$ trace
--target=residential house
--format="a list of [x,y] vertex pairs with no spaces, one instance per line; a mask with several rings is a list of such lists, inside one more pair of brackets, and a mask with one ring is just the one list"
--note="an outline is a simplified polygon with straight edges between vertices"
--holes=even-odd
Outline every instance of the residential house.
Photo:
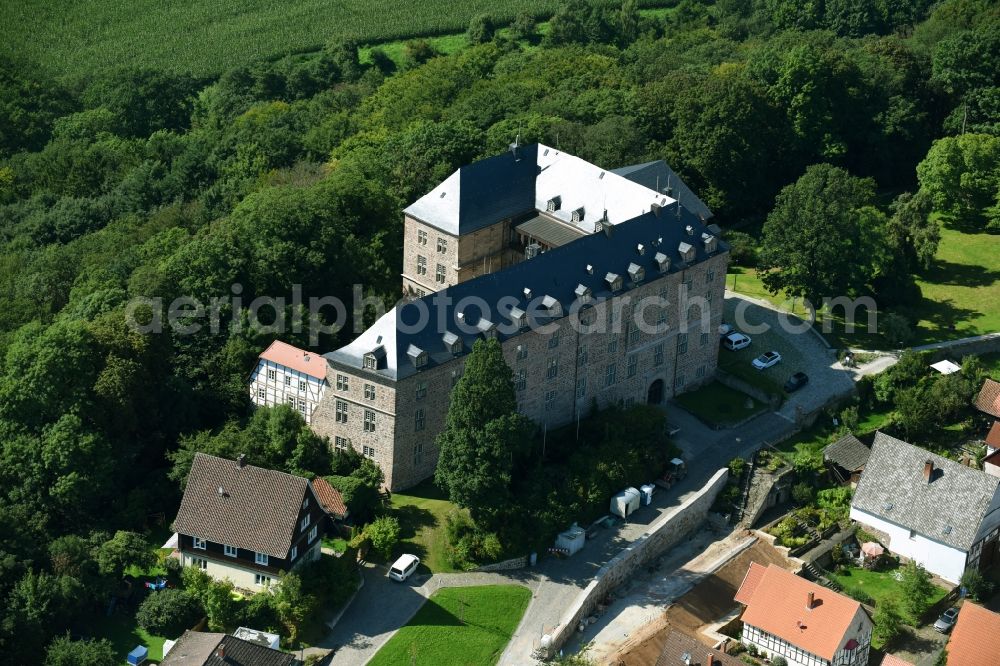
[[983,471],[987,474],[996,477],[1000,477],[1000,449],[996,449],[984,458],[983,465]]
[[972,602],[966,601],[962,606],[946,647],[948,666],[980,666],[1000,663],[1000,615]]
[[254,641],[249,641],[221,633],[187,631],[177,640],[160,662],[161,666],[301,666],[302,662],[297,659],[291,654],[285,653]]
[[349,344],[325,355],[329,387],[312,417],[311,427],[338,448],[352,448],[381,466],[390,491],[412,486],[434,474],[438,456],[436,436],[443,430],[452,388],[462,376],[465,358],[478,338],[497,338],[512,370],[519,412],[549,429],[569,424],[596,406],[662,402],[713,379],[717,363],[728,248],[700,217],[672,197],[550,147],[533,144],[461,168],[404,211],[403,291],[411,298],[397,305]]
[[1000,449],[1000,420],[994,421],[984,441],[987,449],[987,454],[989,455],[994,453]]
[[1000,420],[1000,382],[987,378],[984,383],[974,402],[975,407],[980,411]]
[[307,423],[311,423],[313,413],[320,402],[327,388],[327,363],[320,355],[311,353],[280,341],[276,339],[259,357],[257,365],[250,376],[249,387],[251,398],[255,405],[272,407],[277,405],[288,404],[299,411]]
[[667,637],[660,655],[655,663],[655,666],[744,666],[743,662],[737,657],[709,647],[692,637],[677,630],[671,630]]
[[957,583],[967,569],[982,569],[993,563],[997,554],[997,541],[1000,528],[1000,479],[960,464],[879,432],[875,438],[869,459],[852,499],[850,517],[880,538],[889,551],[905,559],[915,561],[932,573],[949,582]]
[[834,474],[844,483],[850,482],[852,487],[856,485],[871,453],[869,447],[852,434],[847,434],[826,447],[823,452],[825,462],[830,465]]
[[320,532],[325,514],[309,481],[301,477],[246,464],[242,455],[237,462],[197,452],[188,476],[182,501],[173,526],[178,535],[178,548],[182,564],[199,568],[218,580],[229,579],[239,588],[249,590],[261,589],[275,582],[280,574],[320,556]]
[[736,601],[745,606],[741,619],[743,625],[741,640],[747,646],[753,646],[769,658],[781,656],[792,666],[867,666],[872,630],[872,621],[860,603],[846,596],[804,579],[773,564],[766,567],[752,562],[735,597]]

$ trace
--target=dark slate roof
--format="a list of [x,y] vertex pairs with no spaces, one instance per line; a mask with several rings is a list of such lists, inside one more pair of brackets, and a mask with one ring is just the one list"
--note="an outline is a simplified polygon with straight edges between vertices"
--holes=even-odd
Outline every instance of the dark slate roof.
[[510,217],[534,210],[535,200],[535,180],[539,172],[537,161],[538,143],[519,147],[516,153],[510,151],[461,167],[429,193],[410,205],[404,212],[419,220],[453,235],[470,233]]
[[706,666],[709,653],[713,656],[715,665],[723,666],[744,666],[739,658],[714,649],[687,635],[676,630],[671,630],[665,642],[661,653],[656,662],[656,666]]
[[852,472],[863,469],[870,455],[870,449],[853,434],[848,434],[829,445],[824,450],[824,459]]
[[[926,537],[966,552],[978,539],[984,525],[991,525],[1000,520],[1000,478],[993,477],[879,432],[876,436],[868,462],[857,486],[851,507],[920,533]],[[935,470],[930,483],[924,480],[923,474],[926,461],[932,461]]]
[[[681,207],[679,216],[675,202],[655,213],[651,212],[583,237],[500,271],[463,282],[436,293],[399,304],[348,345],[324,356],[332,363],[397,380],[451,361],[454,357],[442,338],[448,330],[463,339],[463,353],[470,351],[479,334],[476,328],[481,318],[480,308],[469,301],[485,302],[490,312],[487,319],[497,325],[498,338],[502,341],[522,333],[509,319],[511,306],[524,310],[535,323],[544,323],[553,319],[543,315],[542,301],[547,297],[555,298],[564,317],[577,298],[574,290],[581,284],[590,288],[594,303],[612,296],[604,277],[610,273],[626,277],[616,297],[633,289],[627,273],[633,262],[646,270],[644,284],[662,277],[654,257],[661,252],[670,259],[669,273],[677,272],[708,258],[701,236],[707,229],[694,214]],[[386,362],[376,370],[362,370],[362,356],[381,344],[386,350]],[[405,353],[411,344],[428,353],[427,364],[418,370]],[[677,247],[686,241],[694,246],[695,254],[691,264],[683,264]],[[720,241],[714,254],[727,251],[729,246]],[[422,312],[427,313],[426,325],[417,326]],[[463,307],[464,323],[460,324],[458,305]],[[686,226],[692,226],[693,235],[686,234]],[[642,255],[636,247],[641,244],[645,248]],[[530,290],[530,299],[525,294],[525,289]]]
[[161,662],[161,666],[293,666],[301,663],[293,655],[281,652],[260,644],[246,641],[225,634],[190,631],[186,631]]
[[682,206],[707,220],[714,215],[707,205],[702,201],[695,194],[671,168],[664,160],[657,160],[649,162],[627,166],[612,170],[611,172],[624,177],[643,186],[680,200]]
[[309,491],[309,482],[304,478],[247,464],[241,467],[238,462],[197,452],[188,476],[184,494],[173,528],[179,533],[262,553],[275,558],[286,558],[290,548],[302,503]]

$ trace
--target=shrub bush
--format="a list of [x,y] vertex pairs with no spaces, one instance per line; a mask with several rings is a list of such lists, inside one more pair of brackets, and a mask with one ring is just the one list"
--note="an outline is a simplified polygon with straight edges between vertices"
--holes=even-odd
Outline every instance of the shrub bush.
[[393,516],[381,516],[370,523],[365,529],[365,535],[370,539],[373,549],[385,558],[389,558],[393,549],[399,541],[400,531],[400,527],[398,519]]
[[139,626],[153,634],[164,636],[178,636],[198,622],[205,612],[198,597],[188,591],[168,588],[164,590],[151,593],[140,605],[136,613],[136,619]]

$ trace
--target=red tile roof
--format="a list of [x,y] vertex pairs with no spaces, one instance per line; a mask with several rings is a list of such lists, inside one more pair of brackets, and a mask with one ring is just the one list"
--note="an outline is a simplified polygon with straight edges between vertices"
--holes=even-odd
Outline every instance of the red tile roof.
[[988,610],[976,604],[967,601],[961,609],[947,646],[948,658],[948,666],[980,666],[987,663],[996,663],[995,659],[1000,658],[1000,614]]
[[327,360],[321,355],[306,351],[280,341],[276,340],[258,357],[301,372],[321,380],[326,378]]
[[975,401],[975,406],[981,411],[1000,419],[1000,382],[987,378],[984,383]]
[[902,659],[894,655],[890,654],[885,654],[881,662],[880,666],[912,666],[914,665],[910,662]]
[[750,599],[767,569],[768,568],[755,562],[751,562],[750,566],[740,587],[735,595],[734,600],[743,605],[748,605]]
[[311,481],[317,499],[326,512],[337,518],[343,519],[347,516],[348,511],[340,492],[321,477],[318,476]]
[[[857,601],[799,577],[771,563],[765,570],[750,595],[743,595],[743,585],[737,596],[749,597],[743,617],[743,621],[824,659],[832,660],[843,644],[861,607]],[[813,595],[813,605],[811,609],[807,606],[810,591]]]
[[1000,447],[999,449],[988,456],[983,459],[984,465],[991,464],[996,466],[1000,466]]
[[992,426],[985,439],[985,443],[989,446],[996,449],[1000,449],[1000,421],[994,421]]

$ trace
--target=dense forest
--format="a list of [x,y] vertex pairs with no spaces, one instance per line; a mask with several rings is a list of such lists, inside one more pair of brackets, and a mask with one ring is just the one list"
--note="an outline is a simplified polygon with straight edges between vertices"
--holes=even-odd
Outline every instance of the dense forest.
[[[377,49],[361,64],[357,44],[338,40],[319,52],[248,63],[211,80],[144,68],[72,81],[47,75],[46,64],[5,56],[0,65],[0,366],[0,662],[40,662],[46,646],[101,606],[108,578],[121,574],[119,565],[98,566],[118,530],[142,530],[160,512],[172,518],[179,495],[175,450],[191,451],[225,428],[238,433],[250,414],[244,377],[273,334],[243,326],[228,304],[218,333],[140,335],[126,325],[125,310],[133,297],[243,298],[286,296],[299,284],[304,296],[337,296],[351,303],[351,284],[362,283],[368,295],[391,302],[397,297],[401,257],[401,209],[461,164],[505,150],[511,141],[544,141],[608,168],[664,157],[716,212],[741,254],[757,254],[773,288],[811,297],[836,284],[854,294],[874,293],[890,307],[913,297],[910,274],[934,259],[933,209],[969,225],[1000,229],[1000,8],[988,0],[683,1],[660,18],[641,16],[632,0],[613,5],[569,0],[541,30],[528,15],[499,32],[486,16],[472,21],[466,49],[442,57],[424,40],[408,42],[401,63]],[[294,470],[306,454],[292,437],[268,450],[263,462]],[[795,263],[814,261],[793,251],[811,240],[831,248],[808,272]],[[321,339],[320,352],[350,340],[351,327]],[[307,346],[306,335],[286,334],[285,340]]]

